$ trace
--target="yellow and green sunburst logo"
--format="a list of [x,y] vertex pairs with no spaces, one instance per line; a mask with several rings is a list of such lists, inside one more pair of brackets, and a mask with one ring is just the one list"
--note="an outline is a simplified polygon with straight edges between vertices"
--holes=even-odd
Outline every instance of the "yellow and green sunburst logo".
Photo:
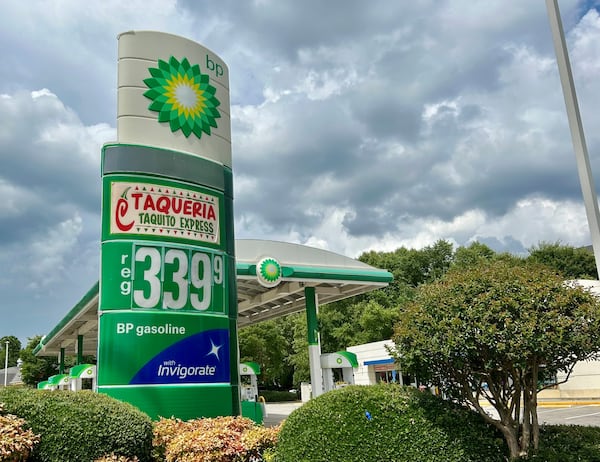
[[268,257],[260,260],[257,265],[257,277],[261,285],[268,287],[273,287],[277,285],[280,281],[282,276],[282,269],[278,261],[273,258]]
[[172,133],[180,129],[187,138],[193,133],[200,139],[203,132],[211,136],[211,127],[217,128],[216,118],[221,118],[217,108],[221,103],[215,96],[216,88],[209,84],[209,75],[200,73],[199,64],[191,65],[186,57],[180,62],[172,56],[168,62],[158,59],[158,68],[148,68],[151,77],[143,81],[149,89],[143,95],[152,101],[148,108],[152,111],[158,112],[158,121],[162,123],[169,123]]

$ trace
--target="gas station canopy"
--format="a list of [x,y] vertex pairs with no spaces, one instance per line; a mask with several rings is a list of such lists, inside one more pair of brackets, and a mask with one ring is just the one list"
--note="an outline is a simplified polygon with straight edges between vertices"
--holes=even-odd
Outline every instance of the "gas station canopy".
[[[364,293],[379,288],[387,286],[394,278],[389,272],[332,252],[302,245],[268,240],[235,240],[238,311],[238,326],[242,327],[305,310],[305,287],[314,287],[318,298],[319,305],[325,304]],[[41,356],[58,356],[62,348],[65,354],[76,354],[78,342],[82,342],[82,355],[96,355],[98,343],[98,313],[99,283],[96,283],[40,343],[35,350],[35,354]]]

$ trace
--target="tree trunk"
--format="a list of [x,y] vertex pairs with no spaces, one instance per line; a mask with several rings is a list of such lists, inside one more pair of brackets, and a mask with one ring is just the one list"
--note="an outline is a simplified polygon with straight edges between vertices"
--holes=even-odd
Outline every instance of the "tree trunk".
[[509,454],[511,462],[517,460],[521,457],[520,451],[520,447],[518,439],[518,435],[514,428],[510,426],[498,423],[497,427],[500,429],[504,436],[506,442],[509,449]]
[[515,402],[514,417],[513,417],[515,421],[517,426],[516,427],[517,435],[520,433],[521,429],[521,421],[520,417],[521,409],[520,410],[521,404],[521,397],[522,393],[518,387],[515,387],[518,389],[518,393],[515,393]]
[[[489,416],[479,403],[477,397],[470,392],[471,388],[470,383],[463,381],[460,389],[464,399],[468,402],[480,413],[484,420],[499,429],[503,436],[509,449],[510,460],[514,461],[519,459],[521,455],[519,440],[519,427],[518,414],[516,419],[513,418],[514,409],[501,399],[503,394],[491,382],[490,386],[490,391],[493,397],[491,401],[499,416],[499,420],[493,418]],[[519,396],[521,392],[519,388]]]
[[509,407],[496,405],[495,408],[498,413],[500,420],[493,420],[492,422],[502,433],[509,449],[510,459],[512,461],[520,458],[519,431],[519,427],[518,420],[514,420],[511,409]]
[[523,421],[522,432],[520,440],[521,451],[521,455],[528,455],[532,445],[536,451],[539,446],[539,423],[537,413],[537,389],[539,374],[539,367],[535,359],[531,365],[531,372],[528,376],[524,377],[523,384]]
[[539,439],[540,435],[539,428],[539,424],[537,412],[537,398],[538,397],[534,398],[535,403],[532,407],[532,428],[533,442],[533,446],[535,450],[539,449]]
[[522,429],[520,440],[521,455],[527,455],[528,453],[531,441],[531,413],[529,391],[526,385],[523,390],[523,421],[521,429]]
[[532,427],[533,441],[533,446],[536,451],[539,447],[539,424],[537,412],[537,397],[538,389],[537,385],[539,376],[539,368],[537,362],[533,366],[532,376],[533,384],[531,395],[531,403],[530,403]]

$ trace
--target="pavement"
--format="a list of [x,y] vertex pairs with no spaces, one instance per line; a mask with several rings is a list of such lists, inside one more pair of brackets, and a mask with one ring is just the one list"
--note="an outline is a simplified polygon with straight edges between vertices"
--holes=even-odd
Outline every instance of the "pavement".
[[593,426],[600,427],[600,404],[578,404],[576,405],[546,406],[538,407],[537,413],[539,422],[543,424],[556,425],[570,425]]
[[275,426],[282,422],[286,418],[296,409],[304,404],[300,401],[294,401],[291,402],[266,403],[266,414],[263,421],[264,426],[269,427]]
[[[600,426],[600,400],[594,399],[576,399],[572,400],[558,399],[543,399],[538,402],[537,412],[539,423],[551,425],[567,425]],[[484,409],[491,417],[498,418],[498,414],[494,408],[486,402],[481,402]]]
[[[596,399],[571,399],[573,400],[559,398],[555,399],[550,399],[547,398],[543,399],[538,399],[538,408],[549,407],[562,407],[585,406],[600,406],[600,400]],[[480,400],[480,405],[484,407],[492,407],[488,402],[484,400]]]

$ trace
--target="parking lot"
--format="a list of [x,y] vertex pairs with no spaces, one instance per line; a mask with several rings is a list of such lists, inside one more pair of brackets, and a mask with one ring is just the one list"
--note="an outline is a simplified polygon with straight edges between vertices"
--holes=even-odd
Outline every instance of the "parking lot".
[[548,424],[557,425],[561,424],[568,425],[600,426],[600,405],[595,404],[591,405],[578,405],[544,406],[538,407],[538,414],[539,422]]
[[[537,409],[539,424],[560,425],[572,425],[595,426],[600,426],[600,403],[596,402],[592,404],[579,404],[581,403],[570,404],[566,402],[552,404],[544,403],[539,404]],[[497,414],[493,407],[488,406],[484,408],[491,416],[497,418]]]
[[264,418],[264,425],[268,427],[272,427],[282,422],[289,414],[302,405],[302,403],[298,401],[294,402],[274,403],[266,403],[266,415]]

